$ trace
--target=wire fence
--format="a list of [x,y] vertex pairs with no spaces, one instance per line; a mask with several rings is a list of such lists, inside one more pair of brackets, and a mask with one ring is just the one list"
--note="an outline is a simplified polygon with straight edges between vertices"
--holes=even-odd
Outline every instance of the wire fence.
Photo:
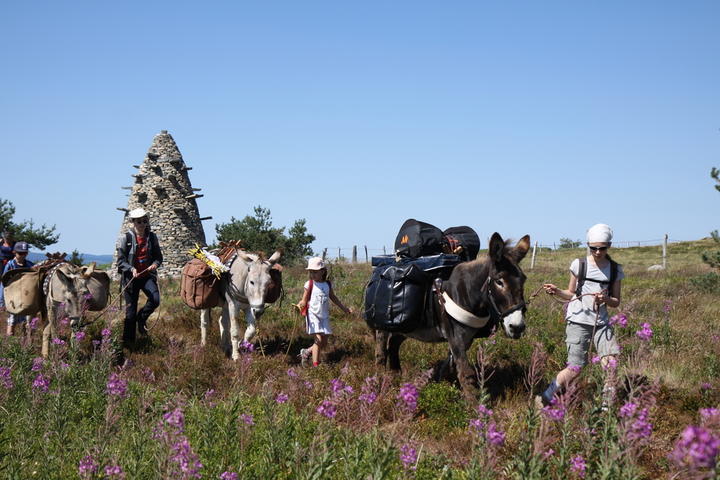
[[[392,245],[372,248],[365,245],[357,245],[349,247],[325,247],[317,253],[327,260],[356,263],[369,263],[372,256],[386,255],[390,255],[394,253],[394,249]],[[672,239],[668,237],[648,240],[627,240],[613,241],[612,246],[615,249],[621,248],[662,246],[670,244],[686,242],[687,240]],[[585,244],[579,241],[577,246],[569,246],[560,242],[538,242],[533,245],[536,249],[536,256],[545,253],[559,251],[565,251],[570,248],[583,248]]]

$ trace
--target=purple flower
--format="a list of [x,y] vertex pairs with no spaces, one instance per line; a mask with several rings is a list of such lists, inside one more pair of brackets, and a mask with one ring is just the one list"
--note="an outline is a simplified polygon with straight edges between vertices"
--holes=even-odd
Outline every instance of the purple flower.
[[102,337],[106,337],[104,338],[110,337],[111,333],[111,330],[108,328],[103,328],[101,332]]
[[400,391],[397,398],[400,401],[399,404],[401,408],[408,412],[414,412],[417,408],[417,403],[419,396],[419,391],[415,385],[411,383],[406,383],[401,386]]
[[244,353],[253,353],[255,349],[254,344],[251,343],[245,340],[243,340],[240,344],[239,346],[240,350]]
[[600,362],[601,359],[599,355],[596,355],[592,357],[591,362],[592,364],[596,364]]
[[712,388],[712,384],[708,382],[704,382],[700,384],[700,389],[705,391],[713,389]]
[[287,371],[287,375],[291,378],[297,378],[298,376],[297,372],[292,368],[289,368]]
[[90,478],[90,476],[96,473],[99,467],[99,466],[91,456],[87,455],[79,462],[78,469],[79,476],[82,478]]
[[373,376],[374,377],[367,377],[364,382],[361,388],[362,394],[358,397],[360,401],[370,404],[374,403],[377,399],[377,395],[376,391],[378,384],[377,377]]
[[328,400],[324,400],[316,410],[320,414],[328,418],[335,418],[337,411],[336,406],[332,402]]
[[85,332],[81,331],[79,331],[74,334],[74,338],[78,341],[82,341],[86,336]]
[[13,388],[14,384],[11,375],[11,367],[0,367],[0,383],[4,388],[9,390]]
[[175,433],[178,434],[184,432],[184,414],[181,408],[179,407],[171,411],[164,414],[163,416],[164,422],[175,429]]
[[118,479],[124,479],[125,477],[124,473],[122,469],[119,465],[107,465],[104,470],[105,470],[105,475],[111,479],[115,478]]
[[587,467],[586,463],[584,459],[581,455],[577,455],[571,459],[571,470],[577,474],[581,478],[585,477]]
[[406,444],[400,448],[400,459],[403,465],[406,470],[415,470],[418,457],[416,449],[410,445]]
[[65,345],[66,343],[65,341],[59,338],[53,338],[52,341],[53,344],[56,345]]
[[603,370],[608,371],[612,371],[616,369],[617,365],[617,361],[616,357],[612,356],[606,356],[606,361],[602,366]]
[[547,448],[549,449],[543,453],[543,458],[546,459],[553,455],[554,455],[555,451],[551,448]]
[[309,381],[304,381],[303,384],[306,388],[306,389],[311,390],[313,388],[313,384]]
[[557,401],[557,398],[553,398],[551,404],[543,407],[541,411],[544,416],[550,420],[559,422],[564,420],[566,412],[564,405],[563,405]]
[[346,392],[351,393],[353,392],[353,388],[345,383],[341,380],[336,378],[331,380],[331,389],[334,394],[338,395],[342,394]]
[[505,439],[505,433],[497,429],[496,423],[492,422],[488,426],[486,436],[487,440],[491,445],[496,446],[503,446]]
[[28,325],[29,326],[31,330],[36,330],[38,326],[39,320],[39,318],[37,317],[33,317],[30,321]]
[[369,393],[364,393],[358,396],[359,400],[364,402],[368,404],[373,404],[376,400],[378,395],[374,392],[367,392]]
[[275,399],[276,403],[281,404],[286,403],[288,400],[289,396],[286,394],[282,392],[278,394]]
[[649,323],[645,322],[645,323],[641,324],[641,329],[636,332],[636,336],[640,339],[644,341],[647,341],[651,339],[653,335],[653,331],[652,330]]
[[673,451],[669,457],[679,468],[684,469],[696,470],[706,468],[714,468],[720,448],[720,439],[711,431],[703,427],[693,426],[687,426],[676,443]]
[[637,404],[631,402],[627,402],[620,408],[619,415],[622,417],[631,417],[634,415],[637,408]]
[[493,413],[494,412],[490,409],[481,404],[479,405],[478,405],[476,409],[478,413],[481,417],[490,417]]
[[237,473],[233,472],[225,471],[219,477],[220,480],[239,480],[239,477]]
[[567,368],[575,373],[579,373],[581,369],[581,367],[576,365],[572,365],[568,363],[566,364],[566,368]]
[[670,300],[664,300],[663,311],[666,314],[670,312],[672,308],[672,301]]
[[187,438],[183,436],[181,436],[178,442],[172,446],[173,455],[169,458],[180,466],[180,471],[184,474],[184,478],[189,478],[193,477],[198,478],[202,478],[199,472],[203,466],[200,462],[198,457],[192,449]]
[[61,361],[60,364],[59,363],[61,369],[66,370],[70,368],[70,364],[67,363],[63,361]]
[[106,386],[106,390],[107,394],[121,398],[125,398],[127,395],[128,386],[127,381],[123,380],[117,373],[111,373]]
[[616,325],[620,327],[627,327],[628,323],[627,317],[624,313],[620,313],[613,316],[609,319],[609,324],[612,325]]
[[634,421],[627,427],[626,437],[630,442],[635,443],[649,438],[652,433],[653,425],[648,421],[649,413],[647,408],[640,410],[640,411]]
[[472,432],[473,431],[479,435],[483,432],[485,426],[485,422],[482,420],[478,418],[475,419],[471,419],[469,422],[469,428]]
[[250,414],[241,414],[239,417],[242,422],[249,426],[253,426],[254,424],[254,419],[252,415]]
[[32,386],[33,390],[39,391],[43,393],[47,393],[49,389],[50,383],[50,378],[46,377],[39,373],[34,380]]

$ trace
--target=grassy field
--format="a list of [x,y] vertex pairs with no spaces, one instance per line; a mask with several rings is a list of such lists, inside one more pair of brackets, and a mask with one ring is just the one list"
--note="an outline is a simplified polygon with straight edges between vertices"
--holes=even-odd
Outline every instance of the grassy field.
[[[48,360],[39,361],[39,332],[35,332],[32,345],[18,336],[0,341],[0,476],[11,479],[120,478],[136,479],[173,478],[331,478],[469,478],[590,478],[594,479],[719,478],[714,468],[720,441],[720,380],[720,287],[700,258],[701,251],[712,246],[710,241],[670,244],[666,272],[647,272],[647,267],[660,262],[660,247],[616,248],[611,255],[625,267],[622,310],[629,325],[617,328],[623,349],[617,369],[619,400],[608,412],[599,408],[604,372],[599,365],[586,366],[577,389],[552,409],[534,411],[531,399],[566,364],[562,306],[543,294],[534,299],[527,315],[528,331],[520,341],[507,340],[502,334],[476,341],[469,354],[476,362],[481,385],[476,402],[468,404],[454,382],[428,382],[428,371],[447,354],[447,346],[406,341],[401,350],[404,372],[395,376],[375,367],[373,338],[361,318],[332,311],[334,333],[324,365],[306,370],[298,365],[297,353],[311,343],[291,305],[299,300],[305,276],[303,268],[287,268],[284,273],[285,299],[267,310],[259,323],[259,337],[237,363],[225,358],[218,346],[217,325],[213,325],[208,348],[199,348],[199,315],[180,302],[177,282],[162,283],[162,307],[150,320],[150,337],[124,352],[124,366],[116,368],[120,350],[116,339],[121,313],[114,312],[87,328],[85,338],[76,339],[65,325]],[[584,254],[583,250],[540,251],[533,271],[525,258],[526,297],[546,281],[566,286],[570,260]],[[368,265],[334,264],[331,273],[334,288],[344,303],[361,312],[363,287],[371,272]],[[635,334],[645,322],[654,331],[646,342]]]

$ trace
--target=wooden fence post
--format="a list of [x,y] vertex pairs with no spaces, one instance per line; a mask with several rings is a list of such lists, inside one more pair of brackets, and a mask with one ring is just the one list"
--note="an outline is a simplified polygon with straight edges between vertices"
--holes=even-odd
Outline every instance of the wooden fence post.
[[369,263],[368,250],[366,245],[364,245],[364,249],[365,253],[366,263]]
[[352,263],[357,263],[357,246],[355,245],[353,245],[352,252]]
[[667,247],[668,240],[668,236],[667,232],[664,236],[664,238],[662,248],[662,262],[663,270],[667,269],[666,268]]
[[323,248],[322,258],[324,262],[327,256],[327,248],[324,248],[324,250]]
[[337,260],[339,263],[341,256],[341,249],[342,248],[338,247],[338,253]]
[[383,246],[383,255],[387,255],[386,252],[386,248],[387,247]]
[[538,244],[538,242],[536,241],[533,247],[531,261],[530,269],[532,270],[534,268],[535,264],[536,256],[536,252]]

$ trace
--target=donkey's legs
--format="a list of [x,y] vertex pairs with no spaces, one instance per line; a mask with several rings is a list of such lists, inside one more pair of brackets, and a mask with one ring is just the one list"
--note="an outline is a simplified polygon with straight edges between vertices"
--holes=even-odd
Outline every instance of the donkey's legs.
[[209,322],[211,322],[211,309],[202,309],[200,313],[200,318],[201,340],[201,346],[206,346],[207,334],[207,327]]
[[42,357],[47,357],[49,353],[49,348],[50,336],[55,334],[55,328],[54,324],[55,320],[55,308],[50,299],[48,299],[44,310],[41,312],[42,318],[45,323],[45,328],[43,329],[41,353]]
[[218,319],[220,336],[220,344],[222,348],[226,355],[230,356],[232,352],[231,351],[230,335],[229,314],[227,303],[224,303],[222,307],[221,313]]
[[245,311],[245,318],[247,325],[245,332],[244,337],[245,342],[249,342],[252,339],[256,332],[256,328],[255,324],[256,320],[251,308],[247,308]]
[[389,338],[388,345],[388,356],[389,368],[394,371],[401,371],[399,352],[401,344],[405,341],[406,337],[403,335],[396,333],[392,333]]
[[467,356],[467,351],[472,343],[473,339],[474,330],[470,330],[456,324],[448,341],[457,371],[458,379],[466,397],[470,401],[474,401],[476,392],[475,377],[475,372],[469,363]]
[[386,367],[387,365],[388,346],[389,332],[380,330],[373,330],[375,341],[375,357],[376,365],[382,367]]
[[240,357],[239,349],[240,343],[240,329],[238,319],[238,315],[241,309],[237,303],[233,301],[229,301],[227,306],[228,310],[230,326],[231,348],[233,360],[238,360]]

